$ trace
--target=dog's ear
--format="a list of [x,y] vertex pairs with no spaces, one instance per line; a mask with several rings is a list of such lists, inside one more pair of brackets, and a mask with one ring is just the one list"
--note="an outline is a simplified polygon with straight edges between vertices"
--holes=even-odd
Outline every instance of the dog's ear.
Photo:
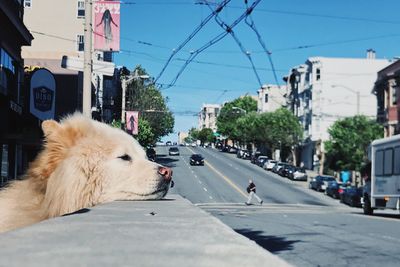
[[59,129],[61,128],[60,124],[57,122],[53,120],[44,120],[42,124],[42,129],[44,133],[45,136],[48,137],[54,133]]

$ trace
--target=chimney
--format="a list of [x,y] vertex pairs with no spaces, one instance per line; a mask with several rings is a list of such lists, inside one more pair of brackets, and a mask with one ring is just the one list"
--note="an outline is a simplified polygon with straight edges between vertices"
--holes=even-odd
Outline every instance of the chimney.
[[368,49],[367,52],[367,59],[374,59],[376,58],[376,54],[375,50],[371,49]]

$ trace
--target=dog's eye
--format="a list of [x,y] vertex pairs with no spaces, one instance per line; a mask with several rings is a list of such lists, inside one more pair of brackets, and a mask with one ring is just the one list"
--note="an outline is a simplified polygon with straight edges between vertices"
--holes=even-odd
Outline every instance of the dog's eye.
[[133,159],[127,154],[125,154],[122,156],[117,157],[125,161],[130,161]]

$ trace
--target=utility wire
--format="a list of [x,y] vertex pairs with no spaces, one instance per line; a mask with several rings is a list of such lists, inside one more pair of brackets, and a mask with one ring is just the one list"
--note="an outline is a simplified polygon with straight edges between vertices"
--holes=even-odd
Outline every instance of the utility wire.
[[[244,55],[247,57],[250,62],[253,71],[255,75],[260,86],[261,88],[262,84],[261,80],[256,69],[250,53],[247,51],[246,50],[234,32],[217,14],[214,19],[220,27],[229,33],[235,41]],[[207,1],[206,4],[211,10],[212,8]],[[246,17],[246,19],[251,15],[249,14],[250,15]]]
[[[254,32],[256,34],[257,38],[265,53],[268,57],[273,73],[274,78],[277,86],[280,88],[280,84],[278,80],[274,64],[272,58],[271,52],[267,49],[265,43],[262,38],[259,32],[256,27],[251,15],[251,13],[247,18],[246,16],[245,22]],[[248,7],[248,2],[249,1],[245,0],[246,7]]]
[[164,72],[167,67],[176,53],[178,53],[199,31],[217,14],[232,0],[225,0],[220,4],[218,5],[216,9],[203,20],[198,27],[196,27],[194,31],[177,47],[179,48],[174,49],[172,53],[164,66],[161,71],[155,79],[155,82],[159,81],[158,80]]
[[[226,30],[212,39],[207,43],[192,53],[182,67],[176,76],[167,87],[168,88],[174,85],[187,66],[193,61],[195,57],[203,51],[216,43],[224,38],[228,33]],[[248,8],[246,10],[243,14],[230,25],[229,24],[229,29],[232,29],[246,17],[249,15],[258,4],[261,0],[255,0],[252,5]]]

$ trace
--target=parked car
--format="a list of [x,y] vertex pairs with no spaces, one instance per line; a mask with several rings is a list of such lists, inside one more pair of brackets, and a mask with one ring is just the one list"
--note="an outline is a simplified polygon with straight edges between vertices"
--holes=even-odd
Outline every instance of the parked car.
[[256,165],[257,165],[261,167],[263,167],[264,163],[268,160],[268,157],[266,156],[260,156],[257,158]]
[[255,151],[251,154],[250,161],[251,159],[251,163],[256,164],[257,160],[259,156],[265,156],[259,151]]
[[309,188],[318,191],[325,191],[329,182],[332,181],[336,181],[335,177],[331,176],[322,175],[318,175],[311,180],[309,184]]
[[178,147],[172,147],[170,148],[169,149],[169,155],[172,156],[179,156],[180,154]]
[[292,180],[305,181],[307,181],[307,176],[305,168],[299,167],[295,167],[293,172],[289,173],[288,178]]
[[204,157],[200,154],[192,154],[190,158],[190,165],[199,165],[203,166],[204,164]]
[[271,170],[272,172],[277,173],[279,172],[280,168],[282,168],[286,163],[281,162],[277,162]]
[[289,164],[285,164],[282,166],[283,167],[279,169],[278,173],[280,176],[289,178],[290,175],[294,173],[295,169],[295,166]]
[[263,168],[266,170],[270,170],[274,167],[277,162],[278,161],[270,159],[268,160],[264,163]]
[[170,141],[168,141],[164,144],[167,146],[171,146],[172,144],[172,142]]
[[343,189],[343,193],[340,196],[340,201],[343,203],[347,204],[352,207],[362,207],[361,203],[361,199],[363,191],[363,189],[364,188],[360,187],[351,186]]
[[154,148],[148,148],[146,151],[147,158],[152,161],[155,161],[156,157],[156,152]]

